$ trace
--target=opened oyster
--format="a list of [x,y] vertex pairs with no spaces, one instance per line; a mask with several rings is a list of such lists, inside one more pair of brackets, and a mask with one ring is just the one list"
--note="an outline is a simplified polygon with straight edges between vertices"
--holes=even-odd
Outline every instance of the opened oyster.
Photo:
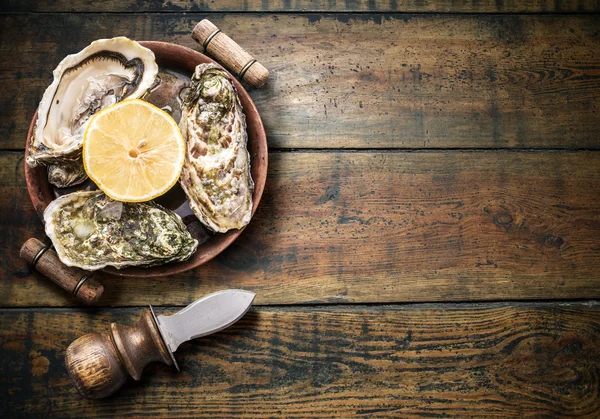
[[44,212],[45,231],[53,243],[60,260],[68,266],[75,266],[87,270],[95,270],[110,266],[121,268],[129,266],[150,266],[188,259],[196,250],[198,243],[190,234],[178,215],[152,202],[146,203],[125,203],[114,201],[99,191],[74,192],[63,196],[51,202]]
[[140,98],[153,86],[158,70],[152,51],[125,37],[97,40],[77,54],[66,56],[53,72],[54,80],[44,93],[38,109],[38,116],[27,159],[29,166],[34,167],[41,164],[49,167],[49,181],[59,187],[71,186],[83,181],[86,177],[81,160],[81,147],[86,124],[92,115],[100,110],[125,98]]
[[254,185],[250,172],[250,158],[247,149],[246,121],[236,90],[225,70],[213,63],[198,65],[192,78],[190,89],[183,102],[181,119],[179,126],[187,142],[186,157],[179,183],[186,193],[191,208],[200,221],[215,232],[225,232],[231,229],[238,229],[248,224],[252,213],[252,194]]

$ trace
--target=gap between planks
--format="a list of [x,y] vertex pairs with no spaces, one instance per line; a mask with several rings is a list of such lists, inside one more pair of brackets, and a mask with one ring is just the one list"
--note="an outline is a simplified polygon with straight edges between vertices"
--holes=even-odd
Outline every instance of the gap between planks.
[[[292,153],[441,153],[490,153],[497,152],[520,153],[563,153],[594,152],[600,151],[600,148],[437,148],[433,147],[431,148],[336,148],[269,148],[269,154]],[[0,153],[24,153],[25,149],[4,149],[0,148]]]
[[[566,300],[509,300],[487,301],[463,301],[438,303],[434,302],[388,303],[362,303],[342,304],[338,303],[298,304],[252,305],[251,310],[263,312],[285,312],[304,311],[309,312],[332,311],[395,311],[428,310],[432,309],[441,310],[469,310],[503,308],[533,308],[584,307],[591,308],[600,307],[600,300],[594,299],[570,299]],[[92,306],[64,307],[51,306],[29,307],[0,307],[0,313],[21,312],[80,312],[84,311],[98,313],[120,311],[128,311],[134,309],[143,309],[148,307],[143,305],[133,305],[131,306]],[[180,309],[188,305],[153,305],[153,308],[157,308],[161,311]]]
[[253,15],[261,16],[278,15],[294,15],[298,16],[313,15],[329,16],[350,15],[377,16],[399,16],[408,15],[417,17],[421,15],[462,16],[526,16],[530,15],[537,16],[567,16],[590,15],[600,15],[600,11],[566,11],[546,12],[524,11],[500,12],[471,12],[449,11],[330,11],[308,10],[298,10],[294,11],[288,10],[256,11],[203,11],[193,10],[187,11],[173,10],[171,11],[144,11],[140,12],[132,11],[119,11],[115,12],[103,11],[70,11],[50,12],[28,11],[0,11],[0,16],[37,15],[133,15],[137,16],[154,15],[209,15],[213,16],[236,15],[242,15],[246,16]]

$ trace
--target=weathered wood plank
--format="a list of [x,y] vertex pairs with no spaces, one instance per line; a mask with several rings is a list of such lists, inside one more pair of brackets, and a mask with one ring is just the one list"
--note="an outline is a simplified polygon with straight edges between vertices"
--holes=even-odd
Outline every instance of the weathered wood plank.
[[69,379],[64,366],[64,350],[76,337],[93,331],[105,332],[111,320],[132,325],[140,315],[140,309],[87,310],[1,311],[0,346],[3,384],[0,388],[0,411],[3,417],[187,417],[250,418],[295,417],[473,417],[482,418],[563,417],[596,418],[600,412],[600,306],[596,303],[581,304],[452,306],[331,309],[253,309],[237,324],[215,335],[185,344],[176,352],[182,373],[157,363],[150,365],[139,383],[130,380],[117,394],[108,399],[93,401],[82,399]]
[[[210,18],[256,56],[273,72],[267,87],[251,92],[265,123],[271,148],[600,148],[600,38],[598,34],[600,16],[473,15],[453,16],[425,15],[217,15]],[[60,14],[56,15],[7,15],[0,17],[0,148],[21,149],[32,116],[44,90],[51,80],[51,72],[64,56],[79,50],[96,38],[124,35],[137,39],[164,40],[196,48],[190,34],[193,25],[205,15]]]
[[64,0],[6,0],[2,10],[9,12],[206,12],[307,12],[311,11],[334,12],[425,12],[448,13],[513,13],[517,12],[538,13],[587,13],[600,11],[600,3],[596,0],[561,0],[557,1],[539,0],[528,1],[524,0],[489,1],[457,0],[355,0],[351,1],[333,0],[248,0],[244,1],[234,0],[205,1],[175,0],[106,0],[99,2]]
[[[215,260],[191,272],[168,278],[142,279],[107,278],[103,282],[106,289],[102,305],[185,304],[206,293],[228,287],[252,289],[258,293],[257,304],[284,304],[330,302],[377,302],[576,298],[600,298],[600,153],[516,152],[308,153],[271,153],[265,194],[254,219],[237,241]],[[0,236],[0,303],[4,306],[35,306],[74,305],[62,291],[36,275],[17,257],[19,246],[30,236],[42,237],[42,226],[33,211],[23,183],[20,153],[0,153],[0,222],[3,230]]]

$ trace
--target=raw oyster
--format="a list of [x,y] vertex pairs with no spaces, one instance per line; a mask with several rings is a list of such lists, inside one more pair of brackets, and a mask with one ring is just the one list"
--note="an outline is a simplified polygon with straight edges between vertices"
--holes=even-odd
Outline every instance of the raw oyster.
[[185,161],[180,179],[180,183],[188,198],[191,209],[202,223],[215,232],[223,232],[244,227],[250,221],[252,212],[252,194],[254,185],[250,172],[250,158],[247,149],[247,137],[245,116],[234,86],[225,70],[214,63],[198,65],[192,78],[190,89],[183,102],[181,119],[179,126],[187,142]]
[[87,179],[87,175],[84,169],[81,157],[79,159],[71,161],[72,160],[66,160],[58,164],[48,166],[48,179],[51,184],[60,187],[65,187],[79,184]]
[[178,215],[152,202],[144,203],[125,203],[114,201],[99,191],[85,191],[64,195],[51,202],[44,212],[45,231],[52,242],[61,261],[68,266],[75,266],[87,270],[95,270],[110,266],[121,268],[129,266],[150,266],[188,259],[196,250],[198,243],[190,234]]
[[44,93],[38,109],[38,115],[27,158],[27,162],[32,168],[40,164],[50,166],[49,181],[59,187],[70,186],[85,181],[85,175],[81,161],[81,146],[86,125],[91,116],[103,108],[126,98],[140,98],[154,85],[158,69],[153,52],[134,41],[124,37],[118,37],[110,39],[102,39],[93,42],[79,53],[65,57],[53,72],[54,80]]

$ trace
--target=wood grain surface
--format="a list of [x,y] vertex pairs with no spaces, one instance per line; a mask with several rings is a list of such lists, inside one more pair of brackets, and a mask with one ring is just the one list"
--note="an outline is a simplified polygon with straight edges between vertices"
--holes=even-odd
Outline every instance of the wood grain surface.
[[[600,261],[600,153],[591,152],[497,152],[315,152],[271,153],[265,194],[253,220],[237,241],[213,261],[193,271],[171,277],[150,279],[100,278],[106,289],[99,305],[185,304],[209,292],[229,287],[250,289],[258,293],[256,304],[495,300],[506,299],[600,298],[598,265]],[[0,153],[0,215],[5,232],[0,238],[3,256],[0,267],[0,303],[4,306],[49,306],[74,304],[63,292],[37,275],[17,256],[20,245],[31,236],[43,237],[42,225],[30,205],[22,177],[22,152]]]
[[301,12],[313,11],[334,12],[426,12],[449,13],[513,13],[517,12],[534,13],[587,13],[600,11],[600,2],[596,0],[503,0],[497,1],[451,0],[305,0],[220,0],[216,1],[188,0],[107,0],[91,2],[87,1],[59,0],[6,0],[3,6],[6,11],[15,12],[184,12]]
[[[455,305],[374,308],[352,307],[342,310],[331,308],[252,309],[240,322],[220,333],[182,345],[176,354],[182,373],[158,363],[150,365],[139,383],[129,380],[117,395],[103,400],[83,400],[69,380],[64,364],[64,350],[72,340],[91,331],[104,332],[112,321],[131,325],[137,321],[141,309],[83,310],[0,310],[0,352],[4,385],[0,386],[0,413],[4,417],[161,417],[227,418],[454,417],[500,418],[514,417],[597,418],[600,411],[600,308],[597,302],[571,304]],[[177,309],[172,308],[161,312],[170,313]]]
[[[598,149],[600,145],[600,43],[598,39],[600,15],[453,15],[309,14],[305,15],[215,14],[209,18],[252,54],[271,71],[272,75],[265,87],[250,92],[263,118],[271,148],[522,148]],[[29,14],[25,15],[0,15],[0,73],[0,149],[22,149],[29,123],[44,90],[51,81],[51,72],[65,55],[78,51],[97,38],[125,35],[138,40],[162,40],[197,48],[190,34],[195,24],[206,15],[199,14]]]
[[[236,0],[200,1],[174,0],[6,0],[0,6],[0,305],[0,417],[329,418],[473,417],[478,418],[599,418],[600,406],[600,0],[440,0]],[[270,147],[268,179],[263,199],[251,224],[228,250],[199,269],[169,278],[133,279],[103,276],[105,291],[98,308],[70,308],[78,303],[18,258],[19,247],[30,237],[44,238],[43,226],[30,204],[23,175],[23,147],[32,115],[60,60],[96,39],[124,35],[139,40],[167,41],[198,49],[190,34],[195,24],[206,16],[272,71],[264,88],[249,90],[263,118]],[[149,365],[140,383],[129,380],[120,392],[105,400],[87,401],[78,394],[64,367],[65,348],[76,338],[90,332],[105,332],[112,321],[132,326],[149,301],[166,315],[210,292],[227,288],[243,288],[257,292],[256,305],[240,322],[218,334],[182,345],[176,354],[182,373],[160,364]]]

